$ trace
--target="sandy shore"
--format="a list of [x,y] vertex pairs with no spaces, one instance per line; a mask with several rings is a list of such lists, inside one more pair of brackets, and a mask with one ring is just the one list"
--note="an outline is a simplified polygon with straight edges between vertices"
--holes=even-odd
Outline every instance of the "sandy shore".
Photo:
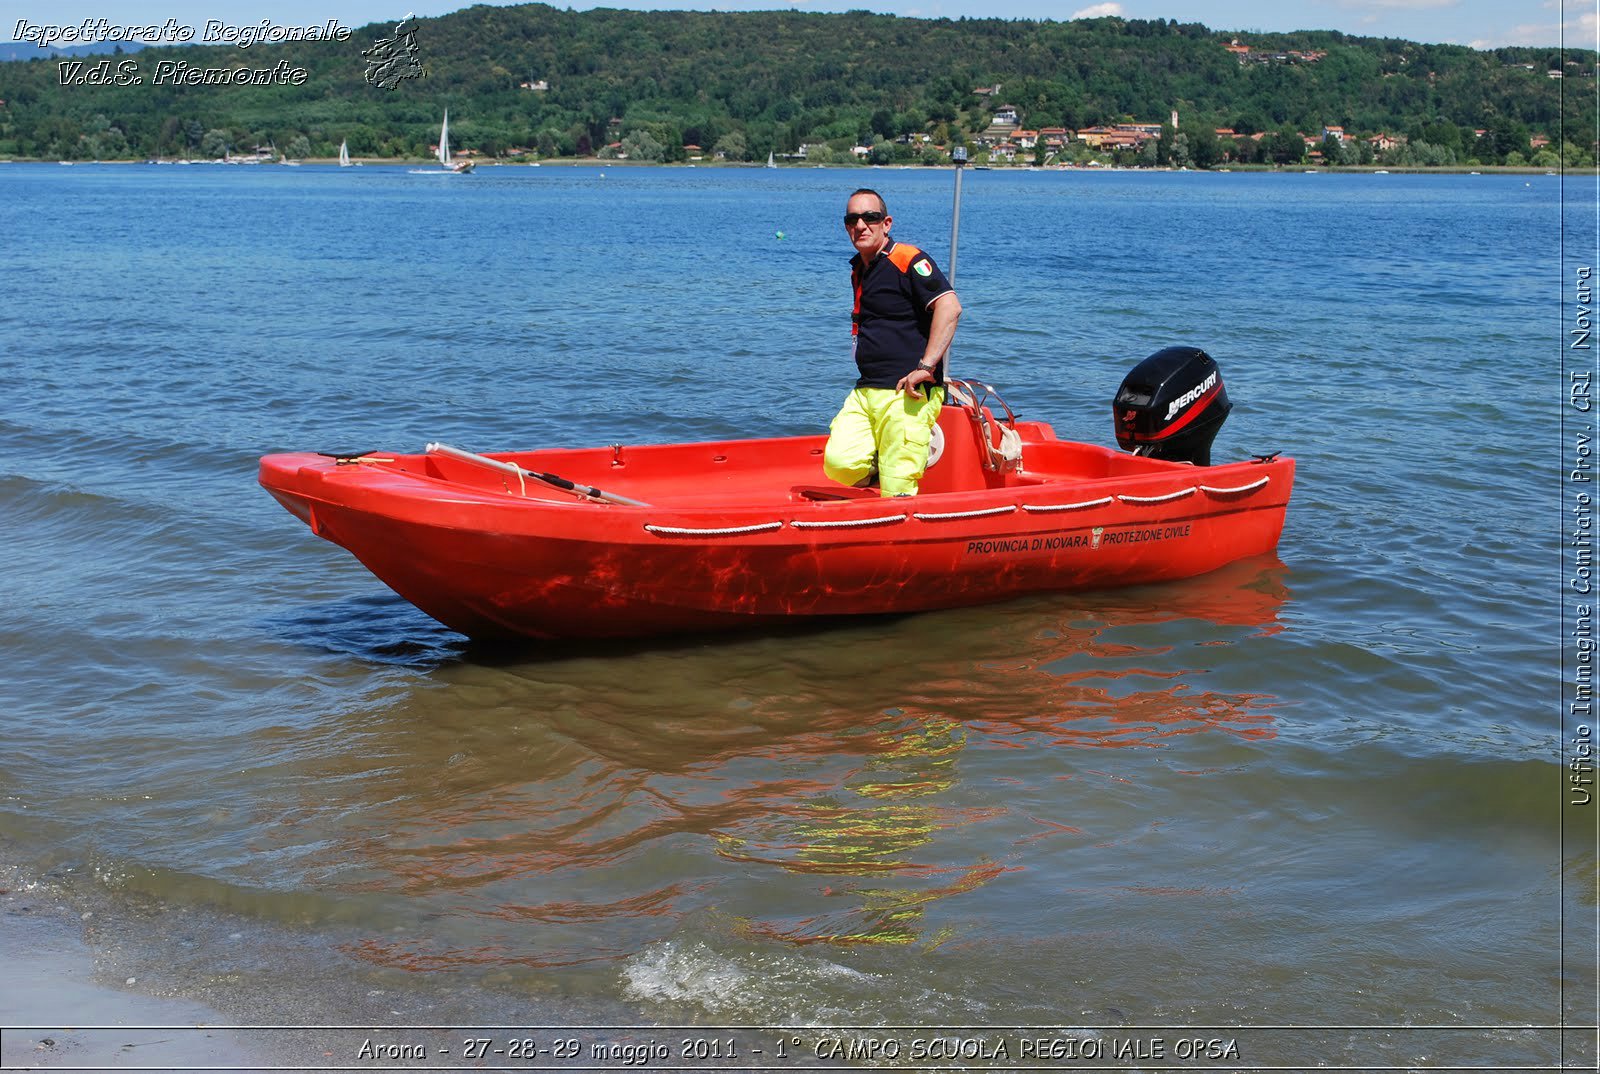
[[81,925],[69,908],[55,904],[48,894],[25,888],[6,888],[0,896],[0,964],[5,967],[6,984],[0,991],[0,1065],[9,1070],[62,1068],[118,1070],[133,1067],[193,1070],[268,1066],[268,1062],[235,1033],[209,1027],[224,1024],[220,1014],[189,1000],[150,996],[111,986],[97,979],[93,954],[81,936]]

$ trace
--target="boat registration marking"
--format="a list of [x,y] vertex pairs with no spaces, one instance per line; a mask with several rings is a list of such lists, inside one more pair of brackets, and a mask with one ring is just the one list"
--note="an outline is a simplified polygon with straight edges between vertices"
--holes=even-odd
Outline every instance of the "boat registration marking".
[[1011,555],[1072,549],[1098,549],[1104,546],[1186,538],[1191,534],[1191,523],[1145,527],[1133,527],[1109,531],[1104,527],[1095,527],[1089,531],[1029,537],[1015,537],[972,540],[967,543],[965,551],[969,555]]

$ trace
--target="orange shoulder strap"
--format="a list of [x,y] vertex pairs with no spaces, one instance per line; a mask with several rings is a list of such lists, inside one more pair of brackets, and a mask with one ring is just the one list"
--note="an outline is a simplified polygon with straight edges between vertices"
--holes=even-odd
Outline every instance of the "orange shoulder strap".
[[903,273],[909,271],[910,265],[917,257],[922,255],[920,248],[908,243],[897,242],[888,255],[891,262]]

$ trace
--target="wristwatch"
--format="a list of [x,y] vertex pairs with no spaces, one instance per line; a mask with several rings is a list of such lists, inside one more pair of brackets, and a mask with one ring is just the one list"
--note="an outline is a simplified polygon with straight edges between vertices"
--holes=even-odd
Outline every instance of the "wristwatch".
[[938,364],[930,365],[919,362],[918,369],[931,374],[935,374],[938,368]]

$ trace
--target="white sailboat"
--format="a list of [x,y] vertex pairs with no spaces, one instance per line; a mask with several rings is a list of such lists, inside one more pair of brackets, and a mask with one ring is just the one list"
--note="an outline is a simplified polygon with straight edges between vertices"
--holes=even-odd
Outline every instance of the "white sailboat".
[[411,174],[466,174],[471,172],[474,166],[470,160],[453,160],[449,145],[448,109],[445,109],[436,155],[440,168],[410,169]]
[[776,168],[773,151],[769,150],[769,158],[766,167],[769,168]]
[[347,140],[343,140],[339,148],[339,166],[344,167],[349,167],[353,165],[349,154]]
[[472,161],[452,161],[448,137],[448,109],[446,109],[444,115],[439,138],[438,153],[438,159],[441,165],[445,170],[463,175],[473,169]]

